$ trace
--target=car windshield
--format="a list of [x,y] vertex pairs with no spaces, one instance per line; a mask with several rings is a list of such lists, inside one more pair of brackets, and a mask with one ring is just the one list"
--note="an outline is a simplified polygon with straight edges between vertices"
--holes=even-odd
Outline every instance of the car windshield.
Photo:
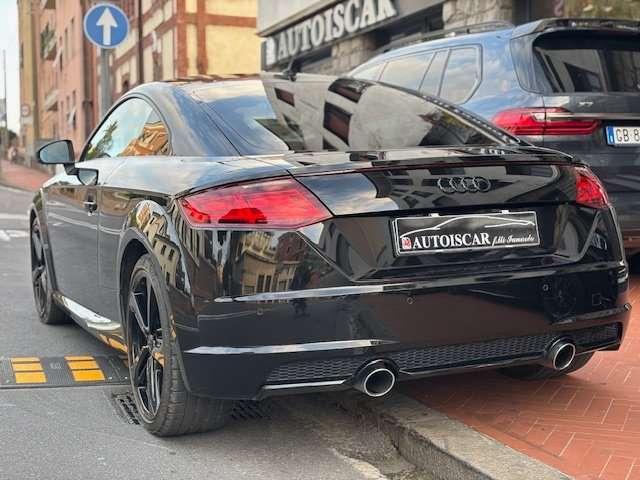
[[193,93],[217,121],[229,139],[242,154],[266,154],[290,151],[337,151],[376,150],[424,146],[499,145],[518,141],[474,116],[435,97],[423,97],[405,90],[354,79],[299,75],[295,82],[279,76],[264,75],[262,81],[252,80],[213,83],[196,89]]
[[589,33],[562,33],[542,35],[534,44],[535,59],[537,63],[539,80],[545,89],[554,93],[603,92],[627,92],[640,93],[640,36],[627,37]]

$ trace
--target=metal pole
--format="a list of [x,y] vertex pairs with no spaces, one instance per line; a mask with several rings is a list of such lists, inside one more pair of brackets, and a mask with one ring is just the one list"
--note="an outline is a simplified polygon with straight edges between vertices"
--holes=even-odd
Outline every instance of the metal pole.
[[142,4],[142,0],[138,0],[137,9],[137,22],[138,44],[137,60],[138,80],[138,84],[144,83],[144,74],[143,51],[143,25]]
[[38,78],[38,74],[37,55],[35,50],[36,40],[36,30],[35,19],[36,17],[33,4],[31,3],[29,8],[29,12],[31,25],[31,31],[32,53],[31,51],[32,69],[32,94],[33,100],[31,113],[33,121],[32,128],[33,134],[32,155],[29,156],[29,167],[33,167],[36,145],[40,137],[39,101],[38,96],[38,92],[36,78]]
[[109,61],[109,50],[102,48],[100,54],[100,83],[101,105],[101,117],[104,117],[111,105],[111,88],[110,84]]
[[[3,157],[6,159],[8,155],[8,143],[9,139],[8,128],[7,96],[7,87],[6,64],[6,50],[3,50],[3,84],[4,96],[3,100],[4,114],[4,128],[2,141],[3,147]],[[2,173],[2,169],[0,165],[0,176]]]

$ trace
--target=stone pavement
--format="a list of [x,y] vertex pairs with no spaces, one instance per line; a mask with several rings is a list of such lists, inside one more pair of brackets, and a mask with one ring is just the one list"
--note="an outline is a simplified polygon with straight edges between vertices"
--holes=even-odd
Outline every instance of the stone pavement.
[[562,379],[528,382],[511,379],[493,371],[433,378],[406,384],[402,391],[430,407],[466,424],[476,430],[580,480],[595,479],[640,479],[640,277],[634,277],[631,283],[630,302],[636,306],[622,349],[617,352],[598,352],[587,366],[577,372]]
[[51,175],[40,170],[26,167],[24,166],[11,163],[5,160],[0,160],[0,184],[28,191],[36,191]]

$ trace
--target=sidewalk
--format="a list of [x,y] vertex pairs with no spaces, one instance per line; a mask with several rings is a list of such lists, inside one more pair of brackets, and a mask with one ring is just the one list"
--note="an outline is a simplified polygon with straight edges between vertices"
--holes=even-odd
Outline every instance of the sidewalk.
[[[592,361],[581,370],[562,379],[532,382],[524,382],[511,379],[491,371],[441,377],[408,383],[400,390],[418,401],[502,443],[580,480],[595,479],[640,479],[640,310],[634,312],[624,344],[619,352],[597,352]],[[636,277],[631,282],[631,304],[640,305],[640,278]]]
[[5,160],[0,160],[1,169],[0,170],[0,185],[10,186],[11,187],[29,191],[36,191],[44,182],[50,178],[50,175],[40,170],[29,168],[21,165],[13,164]]

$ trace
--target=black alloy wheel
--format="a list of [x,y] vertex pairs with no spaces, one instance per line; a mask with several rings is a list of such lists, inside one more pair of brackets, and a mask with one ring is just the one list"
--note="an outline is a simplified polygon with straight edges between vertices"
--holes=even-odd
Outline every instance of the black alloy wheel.
[[160,321],[157,300],[151,280],[143,270],[133,280],[128,305],[128,321],[130,340],[129,360],[131,367],[131,376],[132,386],[142,414],[148,420],[152,421],[159,410],[162,389],[164,361],[163,332]]
[[57,324],[68,323],[70,320],[64,311],[54,302],[53,297],[52,284],[47,263],[43,239],[38,220],[34,219],[31,224],[30,246],[31,260],[31,275],[34,300],[39,319],[43,324]]
[[227,422],[234,402],[197,396],[189,391],[186,387],[179,364],[179,348],[171,329],[169,317],[170,307],[165,285],[150,254],[146,254],[139,259],[133,269],[127,294],[123,299],[125,330],[131,384],[134,398],[144,427],[156,436],[169,436],[203,432],[220,428]]

